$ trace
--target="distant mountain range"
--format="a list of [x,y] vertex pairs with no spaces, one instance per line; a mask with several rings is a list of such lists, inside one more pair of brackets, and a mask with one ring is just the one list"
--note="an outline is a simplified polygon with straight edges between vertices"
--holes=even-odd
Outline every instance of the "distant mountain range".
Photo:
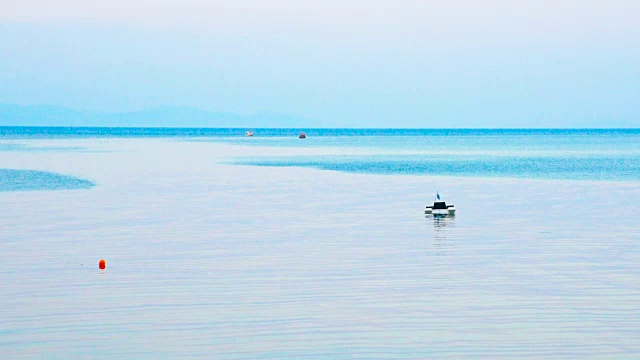
[[208,111],[189,107],[173,106],[154,107],[132,112],[119,112],[115,113],[83,111],[63,107],[47,105],[39,105],[25,106],[9,104],[0,104],[0,126],[77,126],[100,127],[201,127],[205,128],[230,127],[248,128],[257,127],[295,128],[312,126],[317,127],[323,126],[315,121],[294,115],[271,113],[261,113],[250,115],[241,115],[229,113]]
[[[288,114],[274,113],[261,113],[246,115],[223,112],[216,112],[183,106],[165,106],[148,108],[129,112],[99,112],[78,110],[65,107],[48,105],[33,105],[25,106],[10,104],[0,104],[0,126],[56,126],[79,127],[163,127],[186,128],[287,128],[301,129],[306,128],[324,128],[345,127],[344,124],[326,122]],[[561,128],[640,128],[640,120],[617,119],[597,120],[576,119],[573,123],[567,121]],[[422,124],[426,128],[483,128],[482,124],[473,122],[473,118],[456,122],[431,120],[429,126]],[[515,128],[558,128],[552,120],[515,124]],[[387,127],[402,127],[406,124],[398,123]],[[514,128],[514,126],[498,126],[496,128]],[[370,127],[359,124],[359,128]]]

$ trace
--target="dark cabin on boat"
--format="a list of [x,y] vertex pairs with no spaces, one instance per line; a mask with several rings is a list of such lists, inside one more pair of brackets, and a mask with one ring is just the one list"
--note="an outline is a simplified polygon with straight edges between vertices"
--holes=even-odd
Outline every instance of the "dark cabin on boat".
[[433,208],[434,210],[439,209],[447,209],[447,206],[445,202],[443,201],[436,201],[438,202],[434,202]]

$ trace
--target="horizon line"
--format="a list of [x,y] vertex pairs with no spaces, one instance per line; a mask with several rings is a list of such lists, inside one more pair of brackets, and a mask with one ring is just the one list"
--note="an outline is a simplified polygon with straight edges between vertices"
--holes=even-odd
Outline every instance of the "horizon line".
[[640,127],[556,127],[558,128],[546,127],[537,128],[531,127],[462,127],[448,128],[426,127],[422,128],[404,127],[248,127],[221,127],[171,126],[75,126],[53,125],[4,125],[0,124],[0,128],[29,128],[84,129],[161,129],[192,130],[196,129],[205,130],[218,130],[222,129],[229,130],[248,130],[246,129],[257,130],[261,129],[268,130],[297,130],[301,129],[312,130],[640,130]]

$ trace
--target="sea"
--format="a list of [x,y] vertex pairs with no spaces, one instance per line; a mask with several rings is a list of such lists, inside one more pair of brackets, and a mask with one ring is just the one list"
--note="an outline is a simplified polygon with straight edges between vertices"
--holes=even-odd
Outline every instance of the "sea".
[[[176,358],[239,359],[425,359],[429,358],[640,359],[640,129],[233,129],[0,127],[0,359],[141,359]],[[455,215],[439,217],[423,213],[436,196],[457,208]],[[104,258],[106,269],[97,267]]]

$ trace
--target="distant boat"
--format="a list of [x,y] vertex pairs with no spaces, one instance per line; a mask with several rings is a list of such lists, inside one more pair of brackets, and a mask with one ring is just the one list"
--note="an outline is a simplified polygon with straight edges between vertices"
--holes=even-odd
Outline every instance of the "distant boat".
[[301,139],[305,139],[306,138],[306,134],[303,132],[302,131],[299,135],[300,140]]
[[245,134],[245,136],[249,137],[253,136],[253,132],[249,131],[248,130]]
[[425,214],[442,215],[455,215],[456,209],[454,205],[447,205],[445,201],[441,200],[438,192],[432,206],[426,206],[425,210]]

